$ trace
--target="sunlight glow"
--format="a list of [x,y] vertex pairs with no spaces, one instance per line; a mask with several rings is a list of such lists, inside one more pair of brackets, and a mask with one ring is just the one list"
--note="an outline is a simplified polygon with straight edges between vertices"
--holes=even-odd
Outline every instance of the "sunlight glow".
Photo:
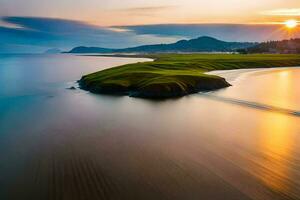
[[289,20],[285,22],[285,25],[286,27],[291,29],[297,27],[298,23],[296,20]]

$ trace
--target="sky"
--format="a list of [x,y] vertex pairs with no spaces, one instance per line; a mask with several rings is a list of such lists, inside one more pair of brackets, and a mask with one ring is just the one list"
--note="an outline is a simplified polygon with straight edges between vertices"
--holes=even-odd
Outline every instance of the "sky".
[[166,43],[174,42],[180,39],[189,39],[205,35],[216,37],[223,40],[238,41],[262,41],[298,37],[300,31],[296,30],[292,34],[283,28],[283,22],[287,20],[292,19],[300,21],[300,0],[294,0],[175,0],[68,0],[0,0],[0,52],[23,51],[41,51],[51,47],[66,49],[81,45],[88,46],[97,46],[114,48],[134,46],[143,44]]

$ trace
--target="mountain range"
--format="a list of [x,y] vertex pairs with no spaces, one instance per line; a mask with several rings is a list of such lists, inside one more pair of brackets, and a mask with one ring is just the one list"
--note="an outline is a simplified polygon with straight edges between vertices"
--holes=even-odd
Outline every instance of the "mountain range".
[[88,47],[82,46],[73,48],[72,50],[66,53],[159,53],[192,52],[231,52],[236,51],[239,49],[244,49],[252,47],[259,44],[258,43],[244,42],[227,42],[223,41],[207,36],[202,36],[204,37],[199,37],[195,39],[187,40],[181,40],[175,43],[168,44],[164,44],[146,45],[136,47],[119,49],[113,49],[97,47]]

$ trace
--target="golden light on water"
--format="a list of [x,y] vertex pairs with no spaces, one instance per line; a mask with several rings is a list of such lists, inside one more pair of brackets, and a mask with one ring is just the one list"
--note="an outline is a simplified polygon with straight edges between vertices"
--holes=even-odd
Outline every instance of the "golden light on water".
[[[293,125],[291,124],[290,117],[286,115],[275,113],[266,113],[262,121],[261,131],[260,146],[263,150],[263,158],[262,162],[263,170],[258,174],[260,179],[267,185],[275,191],[289,191],[289,187],[286,182],[290,175],[290,159],[292,155],[292,147],[294,143]],[[290,77],[290,72],[284,70],[277,74],[277,80],[276,85],[272,88],[270,93],[268,94],[270,98],[274,98],[278,100],[276,96],[284,94],[285,98],[280,98],[280,102],[277,102],[279,107],[288,107],[291,103],[287,95],[291,92],[289,89],[292,83]]]
[[289,169],[290,169],[289,162],[289,158],[291,155],[291,147],[293,142],[291,132],[291,125],[290,127],[288,116],[283,115],[281,114],[267,113],[264,118],[262,127],[261,132],[261,136],[260,141],[264,159],[263,158],[262,163],[263,168],[259,169],[262,171],[258,172],[259,177],[264,183],[275,191],[280,191],[282,192],[288,190],[285,180],[289,179],[290,174]]
[[297,27],[298,23],[296,20],[286,20],[288,21],[284,22],[285,26],[290,29]]

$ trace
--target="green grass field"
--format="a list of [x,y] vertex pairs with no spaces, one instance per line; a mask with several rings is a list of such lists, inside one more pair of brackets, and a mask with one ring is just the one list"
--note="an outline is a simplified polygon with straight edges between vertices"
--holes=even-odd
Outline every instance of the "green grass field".
[[221,77],[205,74],[205,72],[216,70],[225,70],[251,68],[289,67],[290,66],[300,66],[300,55],[271,55],[261,54],[257,55],[253,54],[249,55],[217,54],[158,54],[154,55],[148,55],[145,57],[156,59],[152,62],[136,63],[112,68],[81,77],[80,84],[82,88],[95,93],[118,94],[124,94],[132,96],[150,98],[167,98],[185,95],[205,90],[212,90],[231,86]]

